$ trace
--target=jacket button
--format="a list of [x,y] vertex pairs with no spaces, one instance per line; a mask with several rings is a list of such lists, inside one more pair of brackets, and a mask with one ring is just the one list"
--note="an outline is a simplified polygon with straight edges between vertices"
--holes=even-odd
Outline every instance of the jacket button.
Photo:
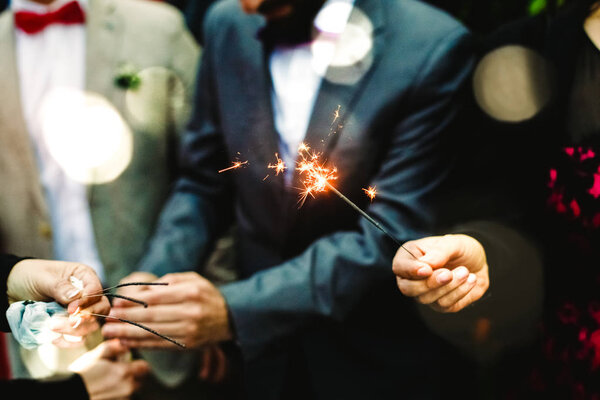
[[41,236],[46,239],[51,239],[52,237],[52,229],[49,223],[47,222],[41,222],[38,227],[38,231]]

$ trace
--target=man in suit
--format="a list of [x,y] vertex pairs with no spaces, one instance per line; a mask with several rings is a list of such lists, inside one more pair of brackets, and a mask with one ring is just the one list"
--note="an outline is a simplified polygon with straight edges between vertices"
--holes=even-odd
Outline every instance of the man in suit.
[[[189,114],[199,50],[180,13],[169,5],[133,0],[86,0],[71,2],[60,0],[14,0],[6,11],[0,15],[0,58],[3,72],[0,81],[4,100],[0,105],[0,180],[5,188],[0,194],[0,247],[4,251],[47,259],[52,258],[83,262],[93,267],[106,285],[115,284],[138,263],[172,183],[175,168],[174,157],[180,129]],[[28,374],[54,374],[54,367],[38,369],[44,364],[30,361]],[[17,369],[17,359],[12,359],[16,377],[26,373]],[[111,143],[116,147],[109,152],[105,146]],[[68,131],[75,136],[60,136]],[[91,164],[85,162],[99,155]]]
[[[331,183],[370,214],[401,242],[430,232],[437,223],[441,188],[453,164],[454,152],[450,127],[459,102],[458,94],[472,67],[468,30],[447,15],[417,1],[297,1],[225,0],[212,7],[205,22],[206,45],[199,74],[197,104],[182,146],[182,175],[163,213],[141,269],[157,275],[183,271],[191,264],[202,265],[215,238],[234,218],[238,231],[238,263],[243,279],[217,288],[195,272],[175,273],[159,278],[170,285],[135,292],[152,305],[146,309],[115,301],[111,315],[142,321],[185,342],[189,347],[234,339],[243,354],[246,390],[251,398],[399,398],[438,398],[459,387],[463,398],[473,393],[451,379],[452,372],[461,370],[460,361],[442,356],[451,350],[425,328],[410,300],[399,296],[390,266],[397,245],[330,191],[315,193],[300,206],[298,200],[303,178],[294,163],[302,143],[329,168],[337,167],[337,179]],[[119,337],[130,346],[159,347],[163,344],[123,324],[110,322],[103,327],[105,337]],[[362,190],[375,185],[379,194],[370,202]],[[280,161],[288,167],[280,175],[267,167]],[[218,173],[236,161],[243,163],[239,168]]]

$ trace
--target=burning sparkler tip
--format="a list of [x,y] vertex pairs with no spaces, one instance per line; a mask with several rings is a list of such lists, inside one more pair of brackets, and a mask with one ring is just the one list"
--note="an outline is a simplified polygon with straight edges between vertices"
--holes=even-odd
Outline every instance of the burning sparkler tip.
[[362,189],[370,199],[372,202],[378,193],[377,192],[376,187],[370,186],[366,189],[364,188]]

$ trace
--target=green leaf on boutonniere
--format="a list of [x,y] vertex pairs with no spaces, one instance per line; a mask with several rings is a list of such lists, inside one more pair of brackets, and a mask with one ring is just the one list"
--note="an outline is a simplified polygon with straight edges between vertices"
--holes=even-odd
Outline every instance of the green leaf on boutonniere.
[[141,79],[138,73],[136,68],[129,64],[126,64],[121,67],[118,72],[114,79],[115,85],[120,88],[126,90],[135,90],[139,87],[141,83]]

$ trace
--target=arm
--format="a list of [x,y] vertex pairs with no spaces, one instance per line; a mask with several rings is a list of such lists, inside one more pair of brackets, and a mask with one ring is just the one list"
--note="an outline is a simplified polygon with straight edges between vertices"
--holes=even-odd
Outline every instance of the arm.
[[220,133],[212,81],[211,60],[210,49],[206,48],[201,59],[195,93],[194,110],[181,143],[179,158],[179,178],[173,192],[162,211],[155,234],[150,242],[149,248],[139,267],[141,271],[151,273],[158,276],[173,272],[187,271],[205,263],[215,239],[219,234],[217,216],[230,215],[232,206],[231,197],[226,195],[228,187],[227,177],[217,173],[227,162],[223,139]]

